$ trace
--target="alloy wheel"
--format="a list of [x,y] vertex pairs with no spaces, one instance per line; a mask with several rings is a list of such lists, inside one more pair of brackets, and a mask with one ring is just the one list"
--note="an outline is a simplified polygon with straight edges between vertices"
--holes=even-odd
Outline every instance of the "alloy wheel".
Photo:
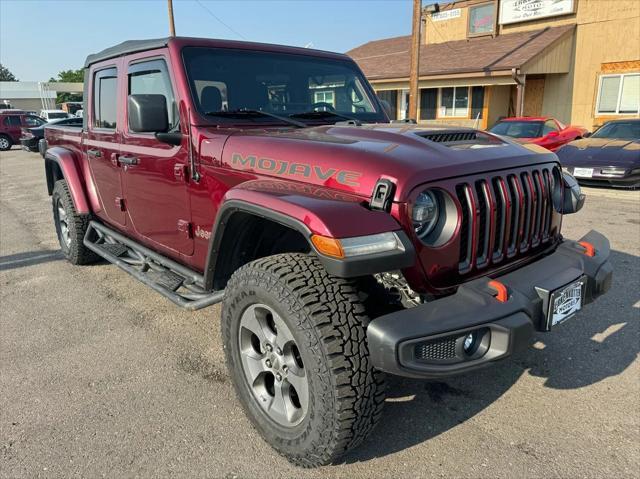
[[65,245],[69,247],[71,240],[69,228],[68,217],[60,199],[57,199],[56,205],[58,216],[58,222],[60,227],[60,231],[61,237]]
[[238,337],[242,365],[248,385],[261,408],[273,420],[284,427],[293,427],[303,420],[308,410],[309,396],[308,380],[297,343],[285,321],[269,306],[262,304],[253,304],[246,309],[241,318]]

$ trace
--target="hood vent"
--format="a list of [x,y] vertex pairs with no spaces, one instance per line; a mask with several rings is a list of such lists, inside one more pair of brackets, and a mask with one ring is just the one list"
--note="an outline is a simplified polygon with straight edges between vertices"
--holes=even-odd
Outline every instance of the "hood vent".
[[482,132],[474,130],[448,130],[446,131],[429,131],[417,132],[416,134],[421,137],[432,142],[444,144],[446,146],[460,148],[480,148],[504,145],[505,143],[495,136]]

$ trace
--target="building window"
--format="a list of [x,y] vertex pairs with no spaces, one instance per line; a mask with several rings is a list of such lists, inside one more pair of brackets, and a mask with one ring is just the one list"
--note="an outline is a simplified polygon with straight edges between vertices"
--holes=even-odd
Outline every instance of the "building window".
[[335,108],[334,97],[334,91],[318,91],[314,93],[314,103],[325,103]]
[[378,91],[377,95],[380,100],[387,103],[390,111],[387,112],[391,120],[397,120],[398,95],[398,90],[385,90],[383,91]]
[[427,89],[420,89],[420,120],[432,120],[436,119],[437,101],[437,96],[438,90],[435,88],[431,88]]
[[439,117],[461,117],[468,118],[469,96],[469,88],[465,86],[466,87],[452,87],[442,88],[440,91],[440,106]]
[[468,35],[469,37],[494,34],[495,28],[496,13],[495,2],[471,6],[469,7],[468,18]]
[[484,86],[475,86],[470,90],[472,90],[471,111],[471,119],[483,119],[484,94],[485,89]]
[[597,114],[605,115],[626,114],[638,114],[640,110],[640,73],[631,73],[633,74],[602,75],[600,79],[597,106]]

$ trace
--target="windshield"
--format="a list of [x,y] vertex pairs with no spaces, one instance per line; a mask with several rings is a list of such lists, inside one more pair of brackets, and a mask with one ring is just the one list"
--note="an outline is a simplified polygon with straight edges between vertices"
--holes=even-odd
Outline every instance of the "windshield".
[[543,122],[533,121],[503,121],[505,122],[500,122],[494,125],[489,131],[496,134],[517,138],[533,138],[540,137],[542,132]]
[[48,118],[51,119],[67,118],[68,117],[67,113],[63,112],[48,112],[47,115]]
[[[183,50],[185,67],[196,107],[203,114],[224,111],[257,110],[285,117],[293,117],[305,123],[317,122],[330,123],[345,121],[345,117],[365,122],[377,122],[386,120],[366,87],[366,82],[352,62],[321,57],[279,53],[194,47],[188,47]],[[284,123],[273,117],[256,115],[223,115],[210,117],[212,122],[243,123]],[[313,111],[328,112],[324,115],[303,115]]]
[[614,122],[605,124],[590,137],[594,138],[605,138],[618,139],[633,140],[640,139],[640,121],[634,122]]

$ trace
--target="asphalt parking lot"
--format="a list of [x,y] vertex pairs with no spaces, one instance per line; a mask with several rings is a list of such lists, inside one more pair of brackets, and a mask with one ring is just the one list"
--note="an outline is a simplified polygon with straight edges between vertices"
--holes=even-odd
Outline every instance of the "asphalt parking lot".
[[539,334],[535,345],[527,352],[481,372],[444,381],[429,382],[390,378],[388,402],[380,426],[363,445],[346,457],[344,463],[311,471],[292,467],[256,435],[237,403],[224,365],[219,326],[219,307],[186,313],[108,263],[76,268],[61,259],[52,222],[41,156],[15,149],[0,154],[0,477],[140,476],[281,477],[637,477],[640,460],[640,361],[640,192],[588,188],[585,210],[564,220],[564,236],[577,238],[595,227],[610,238],[615,276],[612,292],[551,333]]

